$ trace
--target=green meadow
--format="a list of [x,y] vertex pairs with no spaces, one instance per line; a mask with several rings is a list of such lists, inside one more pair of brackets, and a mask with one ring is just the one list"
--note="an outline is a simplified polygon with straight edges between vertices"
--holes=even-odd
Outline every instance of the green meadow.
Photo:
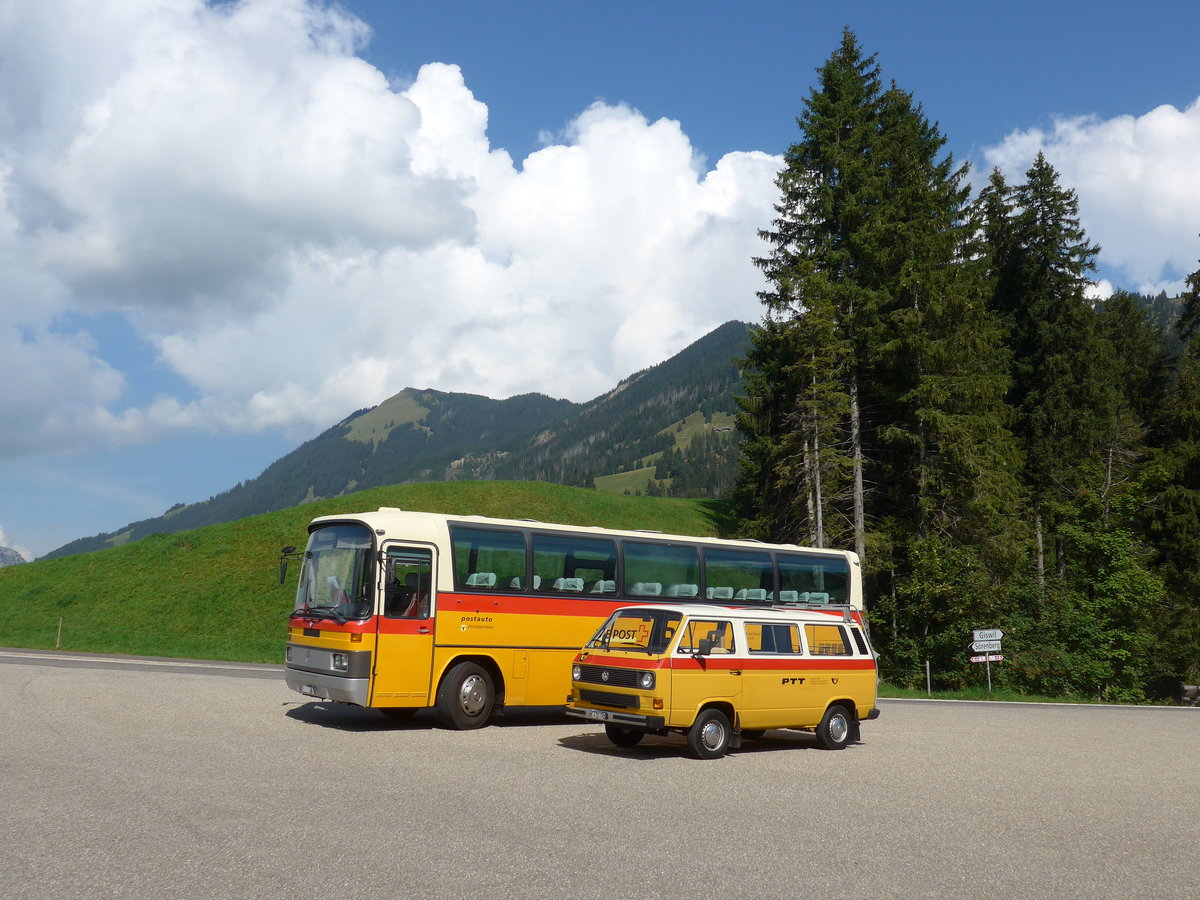
[[283,586],[278,579],[279,550],[285,545],[304,546],[308,522],[315,516],[373,510],[383,506],[460,515],[481,515],[626,529],[640,528],[687,535],[716,535],[729,525],[716,501],[612,495],[601,491],[535,482],[463,482],[411,484],[377,488],[232,522],[174,534],[154,535],[133,543],[92,553],[0,568],[0,646],[250,662],[279,662],[282,658],[287,614],[292,608],[297,572],[293,565]]

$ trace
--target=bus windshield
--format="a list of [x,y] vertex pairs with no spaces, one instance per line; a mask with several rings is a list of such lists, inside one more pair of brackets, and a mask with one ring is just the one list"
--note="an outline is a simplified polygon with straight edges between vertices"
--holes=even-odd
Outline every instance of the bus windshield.
[[364,618],[372,614],[373,539],[371,533],[364,525],[329,525],[316,530],[310,535],[297,592],[295,615],[339,621]]
[[651,654],[665,653],[679,626],[682,616],[676,611],[647,608],[629,608],[615,611],[588,643],[585,649],[639,651]]

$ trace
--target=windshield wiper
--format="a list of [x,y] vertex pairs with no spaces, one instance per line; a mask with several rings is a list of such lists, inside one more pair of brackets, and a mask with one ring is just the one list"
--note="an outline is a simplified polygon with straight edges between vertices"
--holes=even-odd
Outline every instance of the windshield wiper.
[[317,620],[324,619],[329,619],[335,621],[339,624],[343,624],[348,620],[333,606],[316,606],[312,607],[305,607],[299,608],[293,611],[292,616],[295,616]]

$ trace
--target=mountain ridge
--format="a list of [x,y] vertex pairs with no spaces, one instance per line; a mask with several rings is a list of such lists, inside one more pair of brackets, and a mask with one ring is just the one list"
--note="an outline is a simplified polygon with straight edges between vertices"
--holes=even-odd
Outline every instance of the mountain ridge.
[[[603,475],[646,469],[652,473],[633,492],[667,492],[678,474],[680,485],[709,485],[704,489],[689,486],[689,496],[716,496],[730,479],[737,460],[733,434],[707,435],[683,476],[674,434],[699,413],[708,421],[715,415],[732,415],[742,378],[736,362],[744,353],[751,326],[730,320],[664,362],[633,373],[609,391],[583,404],[531,392],[499,400],[475,394],[407,388],[371,407],[356,410],[325,431],[268,465],[260,474],[204,501],[175,505],[160,516],[128,524],[123,528],[70,542],[41,558],[48,559],[117,546],[153,534],[178,532],[338,496],[369,487],[427,481],[482,480],[542,481],[590,487]],[[654,483],[654,462],[670,457],[673,472]]]

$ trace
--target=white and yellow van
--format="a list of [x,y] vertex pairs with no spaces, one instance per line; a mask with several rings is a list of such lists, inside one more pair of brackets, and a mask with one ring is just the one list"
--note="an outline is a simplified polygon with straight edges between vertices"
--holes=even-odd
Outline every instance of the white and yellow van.
[[694,756],[713,759],[772,728],[813,730],[821,747],[838,750],[859,739],[859,722],[876,717],[877,659],[862,629],[849,610],[755,609],[666,604],[630,606],[615,611],[575,658],[567,714],[604,724],[609,739],[619,746],[634,746],[647,734],[683,733]]

